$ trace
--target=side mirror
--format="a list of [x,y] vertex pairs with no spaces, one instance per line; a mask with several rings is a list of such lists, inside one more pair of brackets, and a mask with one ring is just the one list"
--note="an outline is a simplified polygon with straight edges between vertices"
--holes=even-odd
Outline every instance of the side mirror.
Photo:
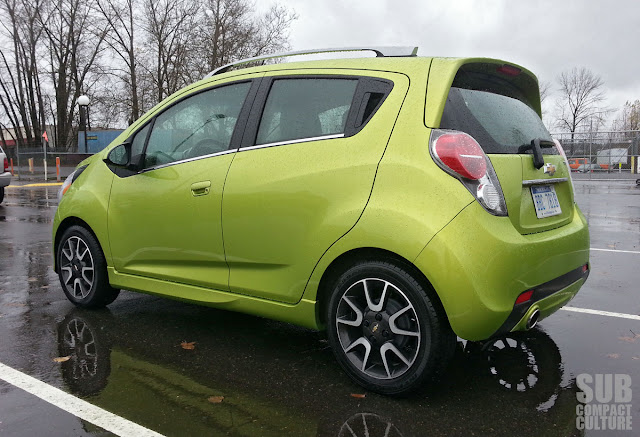
[[119,168],[129,168],[131,164],[131,143],[124,143],[119,145],[112,149],[104,160],[107,165],[113,166]]

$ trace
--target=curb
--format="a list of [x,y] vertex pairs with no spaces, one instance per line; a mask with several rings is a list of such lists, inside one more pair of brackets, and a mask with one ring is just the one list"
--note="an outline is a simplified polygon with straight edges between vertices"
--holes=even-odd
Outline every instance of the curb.
[[[15,188],[36,187],[60,186],[64,183],[62,182],[41,182],[21,181],[17,181],[20,182],[16,184],[12,184],[4,188]],[[22,182],[28,182],[26,183],[20,183]]]

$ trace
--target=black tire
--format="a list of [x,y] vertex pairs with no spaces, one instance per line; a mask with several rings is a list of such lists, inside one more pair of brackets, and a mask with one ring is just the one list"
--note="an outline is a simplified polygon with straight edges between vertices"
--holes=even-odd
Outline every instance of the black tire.
[[59,279],[64,292],[68,299],[77,306],[87,308],[100,308],[110,304],[116,299],[120,291],[111,287],[108,280],[105,258],[100,246],[95,237],[83,227],[75,225],[65,230],[58,246],[56,256]]
[[0,187],[0,202],[1,204],[4,198],[4,194],[5,192],[4,187]]
[[334,283],[333,292],[326,309],[327,330],[329,342],[340,365],[351,378],[370,391],[388,395],[404,395],[421,387],[426,380],[439,375],[452,357],[455,350],[456,338],[444,313],[431,298],[429,292],[404,268],[386,261],[361,261],[345,271]]

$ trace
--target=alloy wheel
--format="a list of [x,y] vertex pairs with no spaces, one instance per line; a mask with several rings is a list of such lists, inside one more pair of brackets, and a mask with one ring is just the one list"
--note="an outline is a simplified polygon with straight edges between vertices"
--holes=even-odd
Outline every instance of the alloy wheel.
[[368,376],[380,380],[386,380],[399,377],[407,372],[415,362],[421,347],[421,333],[416,310],[405,293],[389,281],[376,278],[368,278],[359,280],[350,286],[341,297],[336,310],[336,327],[338,338],[344,354],[356,369]]
[[71,236],[65,241],[61,251],[60,262],[60,267],[62,278],[62,282],[68,293],[78,299],[83,299],[87,297],[91,291],[95,278],[94,261],[90,250],[86,242],[81,238],[77,236]]

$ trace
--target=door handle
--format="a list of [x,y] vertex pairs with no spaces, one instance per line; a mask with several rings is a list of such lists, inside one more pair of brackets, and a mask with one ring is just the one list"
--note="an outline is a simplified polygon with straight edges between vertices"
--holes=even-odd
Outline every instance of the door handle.
[[192,184],[191,187],[191,191],[193,196],[200,196],[209,194],[211,185],[211,181],[200,181],[202,182],[197,182]]

